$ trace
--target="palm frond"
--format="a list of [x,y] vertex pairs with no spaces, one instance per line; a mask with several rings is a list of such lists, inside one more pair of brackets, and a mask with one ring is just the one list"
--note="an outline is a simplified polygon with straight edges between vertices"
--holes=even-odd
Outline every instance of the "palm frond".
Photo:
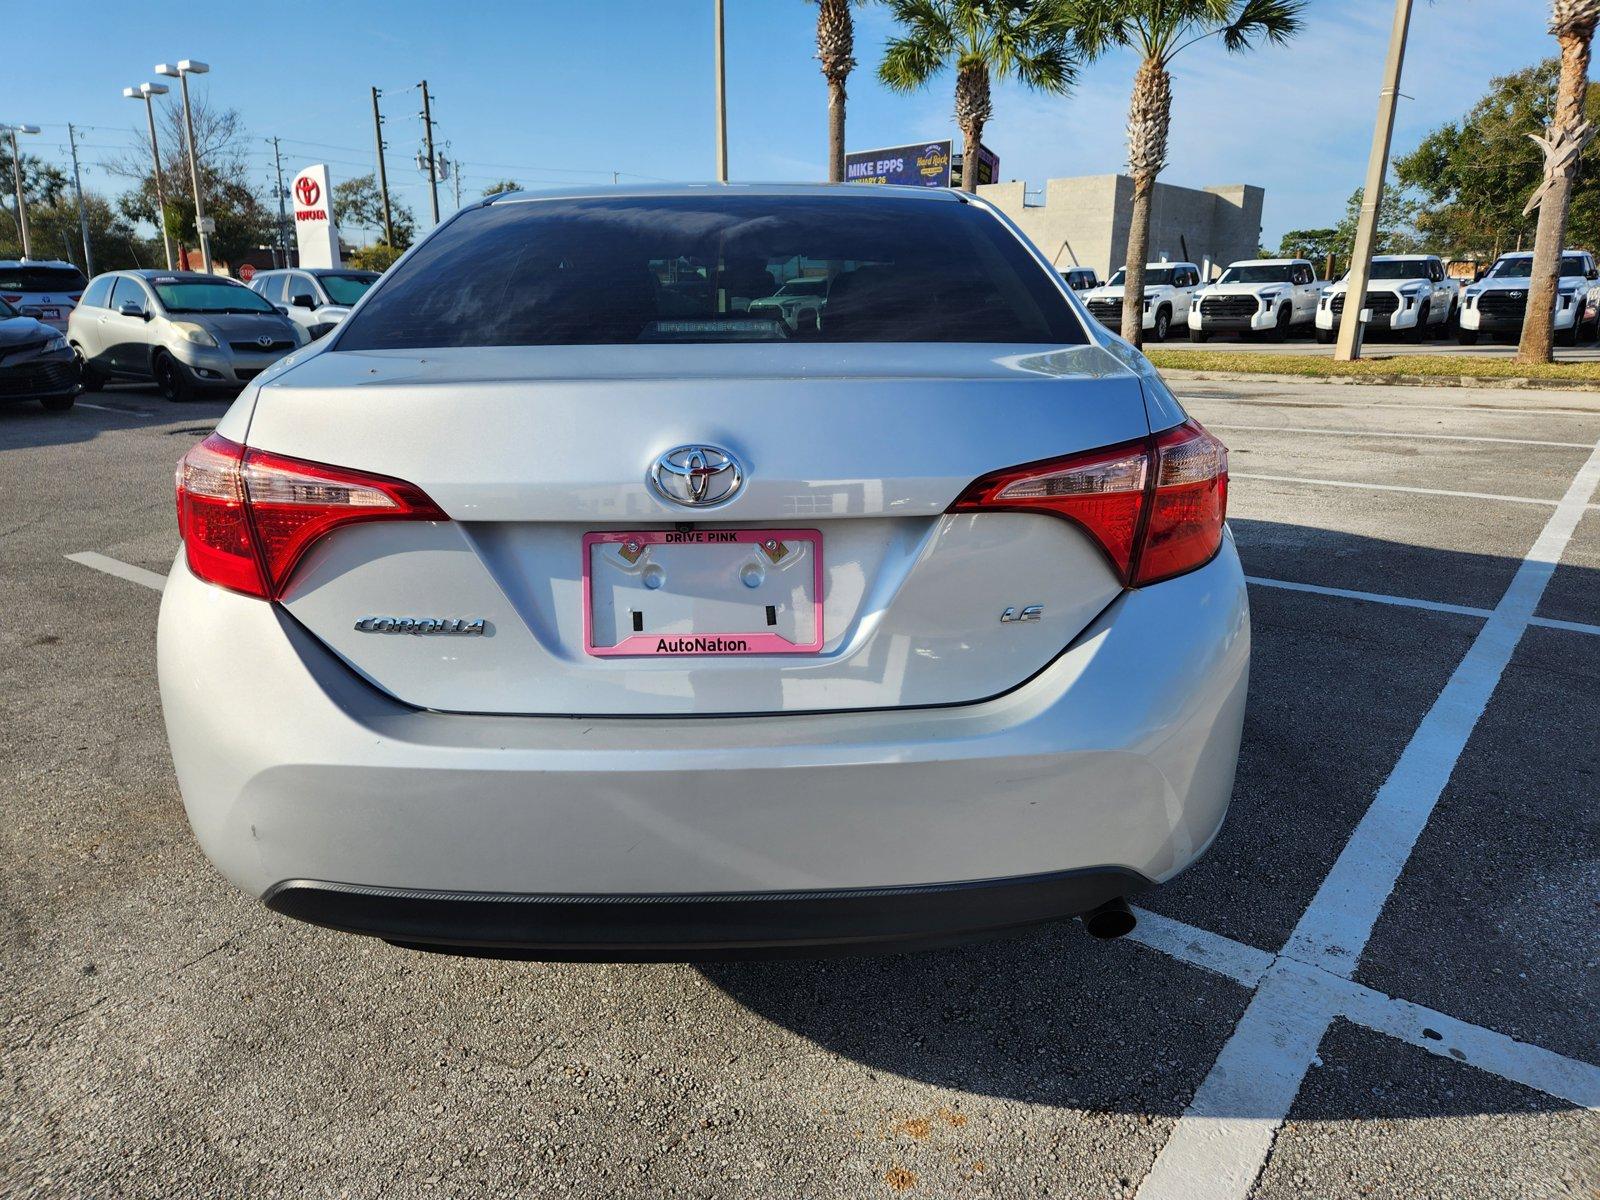
[[1252,42],[1264,40],[1280,46],[1286,43],[1302,28],[1301,14],[1305,6],[1305,0],[1245,0],[1232,20],[1220,30],[1223,45],[1232,54],[1251,48]]

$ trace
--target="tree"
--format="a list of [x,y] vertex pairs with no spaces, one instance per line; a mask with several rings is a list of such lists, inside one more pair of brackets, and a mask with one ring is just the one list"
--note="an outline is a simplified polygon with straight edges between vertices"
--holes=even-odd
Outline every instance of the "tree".
[[[387,242],[387,236],[383,215],[383,199],[372,172],[337,183],[333,189],[333,211],[336,222],[343,229],[363,229],[373,231],[378,242]],[[395,250],[403,250],[412,244],[416,231],[415,216],[407,206],[390,194],[390,222],[393,228]]]
[[1553,358],[1553,328],[1560,260],[1565,243],[1572,189],[1578,170],[1578,156],[1596,130],[1585,119],[1584,107],[1588,94],[1588,71],[1592,42],[1600,16],[1600,0],[1553,0],[1550,30],[1561,48],[1555,111],[1543,137],[1536,139],[1544,152],[1545,166],[1542,184],[1529,201],[1526,211],[1539,207],[1528,296],[1518,356],[1519,362],[1550,362]]
[[[1415,229],[1419,205],[1398,189],[1385,189],[1380,206],[1373,246],[1374,254],[1399,254],[1422,253],[1427,249],[1425,241],[1419,237]],[[1354,251],[1356,237],[1364,196],[1364,188],[1358,188],[1349,196],[1345,215],[1335,230],[1331,248],[1340,271],[1347,270]]]
[[[199,151],[199,177],[208,215],[217,225],[209,239],[214,257],[228,264],[273,238],[275,219],[252,177],[248,157],[248,136],[238,111],[214,109],[201,97],[191,102],[196,144]],[[120,211],[129,221],[163,225],[183,247],[198,244],[182,108],[170,103],[160,111],[161,177],[166,203],[165,211],[158,213],[146,133],[138,133],[142,147],[106,164],[110,172],[137,182],[117,200]]]
[[817,55],[828,91],[828,130],[829,180],[836,183],[844,181],[845,145],[846,84],[851,72],[857,64],[853,54],[853,25],[852,0],[815,0],[818,8],[817,25]]
[[1277,252],[1278,257],[1291,258],[1305,258],[1320,266],[1326,263],[1328,256],[1332,253],[1337,260],[1335,245],[1340,231],[1335,228],[1314,228],[1287,231],[1283,234]]
[[1129,168],[1134,182],[1134,198],[1128,242],[1122,336],[1136,345],[1142,344],[1144,274],[1148,251],[1151,202],[1155,180],[1166,164],[1172,102],[1170,62],[1187,47],[1216,36],[1231,54],[1249,50],[1262,41],[1283,45],[1300,29],[1305,0],[1079,0],[1080,44],[1087,57],[1095,58],[1115,47],[1130,48],[1142,57],[1134,79],[1128,119]]
[[[1459,123],[1449,122],[1429,134],[1414,151],[1395,160],[1397,183],[1422,201],[1416,217],[1417,228],[1436,252],[1459,257],[1493,258],[1533,237],[1533,222],[1522,213],[1527,199],[1542,177],[1543,155],[1531,136],[1548,126],[1555,112],[1559,62],[1553,59],[1492,80],[1488,91]],[[1587,246],[1600,239],[1600,176],[1590,174],[1576,179],[1570,204],[1568,241]],[[1586,118],[1600,124],[1600,85],[1590,84],[1585,102]]]
[[921,89],[946,68],[955,68],[955,120],[962,133],[965,161],[961,187],[971,193],[977,189],[977,150],[992,112],[991,81],[1015,77],[1028,88],[1052,94],[1066,94],[1077,77],[1074,11],[1068,0],[887,0],[902,33],[889,41],[878,78],[892,90],[905,93]]
[[[86,192],[84,205],[96,272],[159,265],[162,257],[160,246],[138,236],[132,225],[102,196]],[[61,258],[87,270],[82,247],[82,234],[75,194],[68,194],[52,204],[29,202],[30,243],[34,256],[40,258]],[[21,247],[14,223],[0,223],[0,259],[21,257]]]
[[359,269],[385,271],[397,261],[403,251],[383,242],[378,242],[368,246],[356,249],[350,256],[349,265]]
[[483,191],[482,195],[486,197],[523,190],[522,185],[514,179],[503,179],[492,184]]

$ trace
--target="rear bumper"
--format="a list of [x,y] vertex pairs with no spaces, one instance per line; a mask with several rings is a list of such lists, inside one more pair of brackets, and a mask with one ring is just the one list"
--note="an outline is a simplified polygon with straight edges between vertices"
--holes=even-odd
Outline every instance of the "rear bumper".
[[503,957],[528,957],[564,961],[672,961],[815,954],[830,950],[856,952],[929,948],[1085,912],[1109,900],[1145,889],[1150,881],[1121,868],[1063,871],[1049,875],[898,888],[684,895],[560,895],[442,892],[364,887],[305,880],[284,880],[262,898],[275,912],[342,931],[374,936],[412,948]]
[[[401,941],[494,942],[481,928],[503,928],[507,903],[526,918],[530,896],[564,898],[568,908],[539,908],[541,928],[607,896],[611,904],[705,903],[706,895],[765,914],[824,913],[815,893],[869,891],[853,915],[866,918],[888,889],[920,889],[921,900],[895,899],[887,907],[933,907],[901,928],[851,930],[832,915],[800,924],[801,943],[914,940],[975,931],[960,902],[926,899],[932,889],[1079,873],[1098,882],[1024,892],[1001,922],[981,916],[976,928],[1075,914],[1103,899],[1105,879],[1125,890],[1173,876],[1201,853],[1219,829],[1231,794],[1243,716],[1250,648],[1244,578],[1230,537],[1207,568],[1121,597],[1044,671],[1013,691],[981,703],[945,708],[719,718],[474,717],[418,711],[395,702],[356,676],[278,608],[198,582],[179,555],[163,597],[157,650],[164,714],[187,814],[205,853],[237,885],[294,915]],[[632,945],[626,921],[608,933],[591,920],[584,935],[600,945]],[[663,912],[666,925],[687,921],[686,909],[667,906],[622,915]],[[549,935],[536,928],[520,943],[550,949]]]

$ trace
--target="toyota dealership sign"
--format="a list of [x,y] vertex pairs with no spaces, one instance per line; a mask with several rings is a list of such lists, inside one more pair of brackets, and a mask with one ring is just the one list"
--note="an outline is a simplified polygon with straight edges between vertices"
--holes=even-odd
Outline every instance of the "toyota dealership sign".
[[305,167],[295,178],[291,188],[300,267],[336,267],[342,265],[340,254],[337,228],[331,209],[331,188],[326,164]]

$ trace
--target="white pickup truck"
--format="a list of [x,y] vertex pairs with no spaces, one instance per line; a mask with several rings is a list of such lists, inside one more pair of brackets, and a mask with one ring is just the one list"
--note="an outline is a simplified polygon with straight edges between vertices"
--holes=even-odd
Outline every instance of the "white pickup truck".
[[1199,289],[1187,320],[1191,341],[1206,342],[1214,333],[1235,332],[1243,336],[1261,332],[1274,341],[1284,341],[1293,325],[1310,325],[1315,317],[1319,296],[1326,285],[1317,279],[1314,266],[1306,259],[1261,259],[1231,263],[1216,282]]
[[[1481,280],[1467,287],[1463,294],[1458,339],[1463,344],[1475,344],[1482,335],[1519,338],[1531,285],[1532,253],[1514,253],[1501,256]],[[1594,282],[1599,276],[1591,253],[1566,249],[1561,257],[1554,325],[1557,340],[1566,346],[1594,338],[1600,319],[1596,306],[1597,289]]]
[[[1193,297],[1200,284],[1200,270],[1196,264],[1184,262],[1159,262],[1146,264],[1142,328],[1153,342],[1164,341],[1172,327],[1187,323]],[[1126,268],[1119,268],[1104,285],[1079,293],[1093,317],[1111,330],[1120,331],[1125,290]]]
[[[1446,275],[1442,261],[1435,255],[1379,255],[1373,257],[1364,306],[1371,313],[1367,331],[1388,330],[1405,333],[1412,341],[1421,341],[1432,333],[1445,334],[1460,305],[1460,282]],[[1344,310],[1349,276],[1324,291],[1316,313],[1317,341],[1327,343],[1335,341]]]

